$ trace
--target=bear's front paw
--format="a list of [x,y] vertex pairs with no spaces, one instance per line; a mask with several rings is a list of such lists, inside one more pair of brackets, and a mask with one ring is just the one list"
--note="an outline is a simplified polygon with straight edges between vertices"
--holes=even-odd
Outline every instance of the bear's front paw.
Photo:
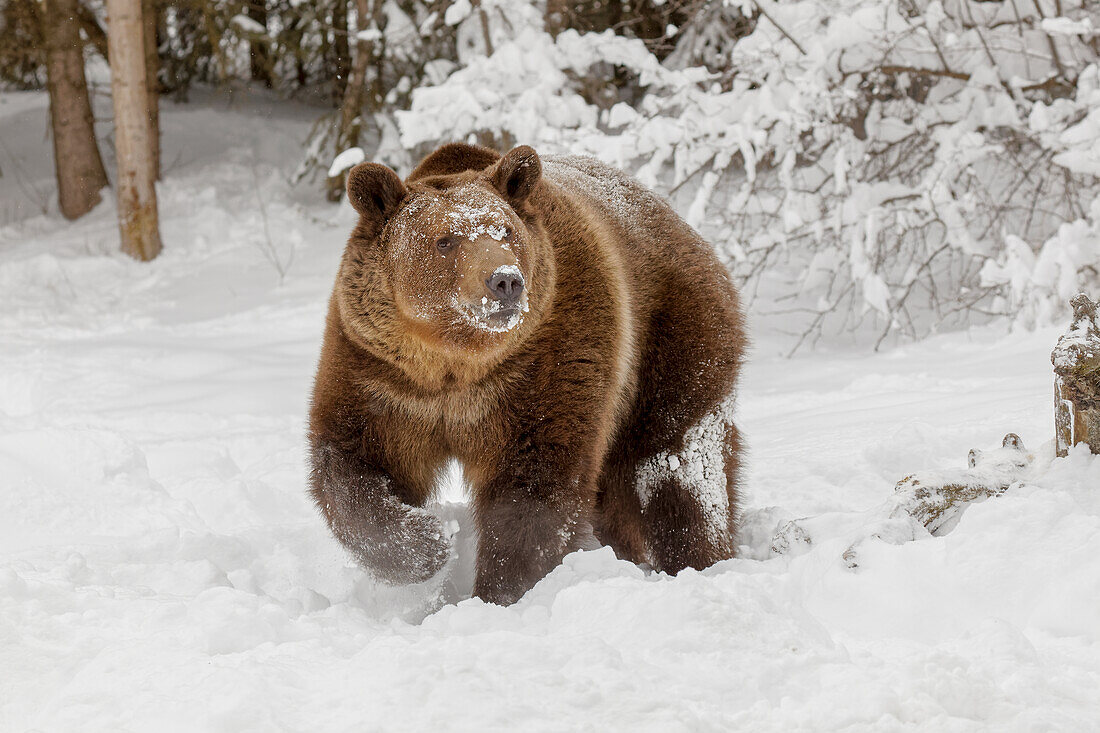
[[409,507],[398,520],[381,527],[369,551],[368,565],[373,574],[384,582],[392,584],[410,584],[426,581],[438,573],[446,563],[451,553],[451,542],[439,518],[421,509]]

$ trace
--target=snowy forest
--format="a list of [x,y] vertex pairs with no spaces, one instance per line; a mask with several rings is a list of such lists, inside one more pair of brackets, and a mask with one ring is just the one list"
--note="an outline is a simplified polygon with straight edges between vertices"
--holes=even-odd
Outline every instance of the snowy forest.
[[[252,85],[316,108],[316,120],[301,146],[290,182],[316,188],[332,201],[342,197],[345,170],[366,156],[407,173],[418,158],[443,141],[470,140],[505,149],[519,140],[544,151],[594,154],[674,199],[688,221],[713,240],[750,298],[765,288],[802,346],[828,334],[859,334],[879,345],[898,335],[910,339],[998,316],[1034,326],[1064,314],[1070,296],[1097,284],[1096,250],[1100,156],[1097,7],[1086,2],[859,2],[781,5],[701,1],[597,3],[367,2],[358,3],[152,3],[144,11],[144,46],[150,94],[185,106],[194,89],[240,90]],[[61,182],[86,166],[99,169],[75,192],[62,191],[62,213],[81,216],[106,182],[85,96],[107,85],[106,5],[99,2],[7,0],[0,29],[0,79],[7,89],[42,89],[52,83],[57,108],[75,104],[69,127],[53,121]],[[74,53],[91,68],[85,75],[73,62]]]
[[[530,730],[535,731],[1100,731],[1100,378],[1096,300],[1100,294],[1100,1],[1067,0],[0,0],[0,731]],[[394,587],[366,574],[331,535],[309,495],[308,410],[333,279],[358,216],[346,196],[348,174],[361,162],[383,163],[405,178],[430,151],[454,141],[600,159],[657,193],[713,247],[740,294],[751,344],[737,391],[736,420],[746,447],[734,558],[673,576],[617,557],[609,547],[573,552],[511,607],[472,598],[477,535],[464,467],[449,462],[429,508],[454,545],[444,572],[426,582]]]

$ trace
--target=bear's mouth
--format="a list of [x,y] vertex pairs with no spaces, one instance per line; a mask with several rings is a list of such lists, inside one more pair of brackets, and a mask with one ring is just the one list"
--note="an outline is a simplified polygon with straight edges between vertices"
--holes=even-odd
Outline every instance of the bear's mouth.
[[497,310],[491,311],[485,316],[486,320],[493,322],[501,322],[508,321],[519,315],[521,311],[517,304],[513,306],[504,306]]
[[528,303],[526,294],[516,303],[507,304],[484,297],[481,302],[473,304],[465,303],[460,303],[456,297],[453,303],[455,309],[466,323],[478,329],[495,333],[501,333],[512,330],[522,322],[524,314],[528,309]]

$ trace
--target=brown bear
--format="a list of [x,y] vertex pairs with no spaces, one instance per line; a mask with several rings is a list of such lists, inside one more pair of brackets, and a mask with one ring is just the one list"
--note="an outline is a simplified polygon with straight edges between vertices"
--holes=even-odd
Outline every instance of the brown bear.
[[310,416],[311,492],[336,537],[375,576],[389,583],[419,583],[438,573],[450,556],[450,542],[439,519],[424,509],[447,459],[458,458],[472,487],[472,512],[479,535],[474,594],[491,603],[513,603],[575,548],[608,543],[620,557],[673,574],[686,567],[701,569],[734,555],[740,444],[730,411],[746,338],[738,294],[710,246],[659,197],[618,170],[586,157],[539,157],[531,147],[520,146],[503,155],[475,145],[446,144],[425,158],[404,182],[389,167],[362,163],[348,174],[347,193],[360,218],[343,255],[330,305]]

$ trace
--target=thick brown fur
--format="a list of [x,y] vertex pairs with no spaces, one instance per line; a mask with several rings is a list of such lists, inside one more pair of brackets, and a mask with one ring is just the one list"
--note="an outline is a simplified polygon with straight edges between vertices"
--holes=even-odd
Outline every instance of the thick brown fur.
[[[746,339],[737,294],[713,250],[658,197],[621,172],[587,158],[541,158],[529,147],[516,148],[503,157],[486,148],[450,143],[427,157],[403,183],[385,167],[363,163],[349,174],[349,195],[361,218],[348,243],[331,301],[311,412],[312,493],[335,534],[369,571],[388,582],[419,582],[439,572],[449,556],[449,541],[438,519],[420,508],[430,499],[440,469],[451,457],[459,459],[471,484],[479,541],[475,594],[490,602],[512,603],[571,551],[600,539],[624,558],[672,573],[730,558],[735,550],[739,439],[729,414]],[[501,327],[481,291],[486,272],[522,272],[523,312]]]

